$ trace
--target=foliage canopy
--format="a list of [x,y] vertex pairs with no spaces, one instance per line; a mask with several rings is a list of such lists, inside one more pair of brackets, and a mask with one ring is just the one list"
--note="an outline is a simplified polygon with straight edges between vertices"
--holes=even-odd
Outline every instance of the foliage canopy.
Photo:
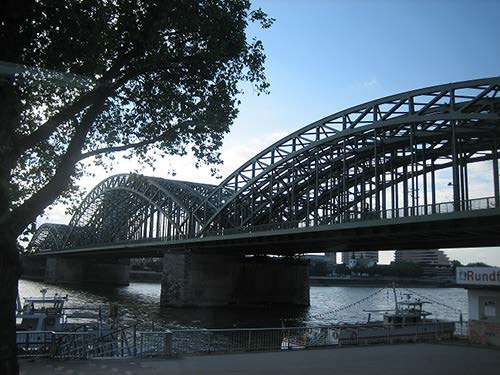
[[263,28],[269,27],[273,21],[261,10],[251,10],[249,0],[84,0],[1,0],[0,5],[0,174],[0,347],[0,374],[18,374],[16,338],[15,304],[18,278],[21,271],[16,243],[18,236],[56,199],[71,196],[77,179],[85,172],[85,160],[108,166],[114,152],[123,151],[145,162],[152,162],[152,148],[162,154],[184,154],[190,146],[198,160],[210,163],[219,162],[218,148],[237,114],[239,83],[245,81],[252,83],[258,93],[266,92],[268,87],[264,73],[265,56],[262,43],[257,39],[247,40],[246,30],[250,23],[258,21]]
[[11,123],[2,129],[1,156],[9,164],[1,177],[9,179],[9,195],[14,217],[18,208],[32,221],[41,210],[59,196],[68,196],[75,188],[75,180],[85,172],[83,160],[107,165],[115,151],[126,151],[128,157],[135,156],[150,164],[153,159],[152,149],[162,154],[184,154],[189,146],[199,160],[209,163],[220,162],[218,150],[237,114],[238,96],[242,81],[252,82],[258,93],[267,91],[268,87],[264,74],[265,55],[260,39],[247,40],[246,30],[250,23],[256,21],[266,29],[273,21],[261,10],[250,10],[250,2],[246,0],[112,1],[39,1],[34,2],[6,2],[3,10],[2,51],[3,92],[10,97],[11,113],[1,117]]

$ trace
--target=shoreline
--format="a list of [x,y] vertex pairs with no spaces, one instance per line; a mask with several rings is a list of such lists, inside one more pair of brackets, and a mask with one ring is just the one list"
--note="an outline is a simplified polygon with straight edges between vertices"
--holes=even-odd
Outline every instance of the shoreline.
[[[309,277],[310,286],[333,286],[366,287],[378,287],[387,286],[394,282],[399,286],[409,287],[436,288],[455,288],[459,287],[456,283],[449,280],[427,280],[395,278],[388,279],[366,278],[355,279],[314,276]],[[161,283],[162,273],[151,271],[130,271],[130,282],[147,283]],[[22,274],[21,279],[43,282],[45,278],[42,276],[28,275]]]
[[456,283],[449,280],[404,279],[402,278],[380,279],[374,278],[375,279],[365,278],[356,279],[313,276],[314,277],[310,277],[310,286],[341,286],[364,287],[378,287],[387,286],[395,282],[397,286],[412,287],[447,288],[454,288],[458,287]]

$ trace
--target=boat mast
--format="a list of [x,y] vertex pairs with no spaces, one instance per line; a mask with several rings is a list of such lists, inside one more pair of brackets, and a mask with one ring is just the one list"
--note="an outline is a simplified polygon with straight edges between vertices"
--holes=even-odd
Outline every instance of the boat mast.
[[395,282],[393,281],[392,286],[394,298],[395,306],[396,313],[397,312],[399,311],[397,298]]
[[22,311],[22,307],[20,297],[19,292],[18,290],[16,302],[17,311],[20,312]]

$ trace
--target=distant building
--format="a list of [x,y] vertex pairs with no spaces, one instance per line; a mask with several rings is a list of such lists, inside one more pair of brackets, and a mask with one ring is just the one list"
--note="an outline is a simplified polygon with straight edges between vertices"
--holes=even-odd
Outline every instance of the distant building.
[[357,266],[362,267],[372,267],[376,265],[377,264],[375,260],[371,258],[351,258],[349,261],[348,266],[351,270],[352,269]]
[[413,250],[396,250],[395,255],[395,262],[405,262],[416,263],[422,266],[425,275],[436,275],[449,276],[451,264],[448,258],[444,252],[438,249],[415,249]]
[[355,252],[343,252],[342,255],[342,263],[348,266],[349,266],[351,259],[367,259],[371,260],[375,263],[378,263],[379,258],[378,255],[378,251],[359,251]]
[[325,255],[319,255],[313,254],[305,255],[304,258],[309,261],[310,267],[310,271],[311,275],[316,276],[325,276],[329,275],[334,271],[336,264],[336,253],[325,253]]
[[478,343],[484,345],[493,345],[500,346],[500,267],[457,267],[456,272],[456,279],[457,285],[462,285],[467,291],[468,298],[469,338],[472,343]]
[[327,258],[329,262],[334,262],[332,263],[336,264],[336,252],[325,252],[325,258]]

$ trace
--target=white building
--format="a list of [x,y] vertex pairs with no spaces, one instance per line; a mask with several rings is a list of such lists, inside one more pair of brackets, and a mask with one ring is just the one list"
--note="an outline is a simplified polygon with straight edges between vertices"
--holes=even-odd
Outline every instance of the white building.
[[[358,251],[354,252],[343,252],[342,255],[342,263],[348,266],[349,266],[351,260],[354,259],[368,259],[372,261],[372,263],[376,264],[377,263],[379,259],[378,255],[378,251]],[[366,262],[364,261],[359,262],[361,263]]]
[[450,266],[450,262],[448,258],[444,252],[438,249],[417,249],[413,250],[396,250],[395,255],[395,262],[409,262],[429,265],[440,266]]
[[468,303],[469,327],[469,340],[474,343],[486,344],[500,346],[500,267],[457,267],[456,278],[457,284],[463,286],[467,289]]
[[412,250],[396,250],[395,255],[395,262],[405,262],[416,263],[422,266],[424,270],[424,275],[449,275],[451,264],[446,254],[442,251],[438,249],[416,249]]

